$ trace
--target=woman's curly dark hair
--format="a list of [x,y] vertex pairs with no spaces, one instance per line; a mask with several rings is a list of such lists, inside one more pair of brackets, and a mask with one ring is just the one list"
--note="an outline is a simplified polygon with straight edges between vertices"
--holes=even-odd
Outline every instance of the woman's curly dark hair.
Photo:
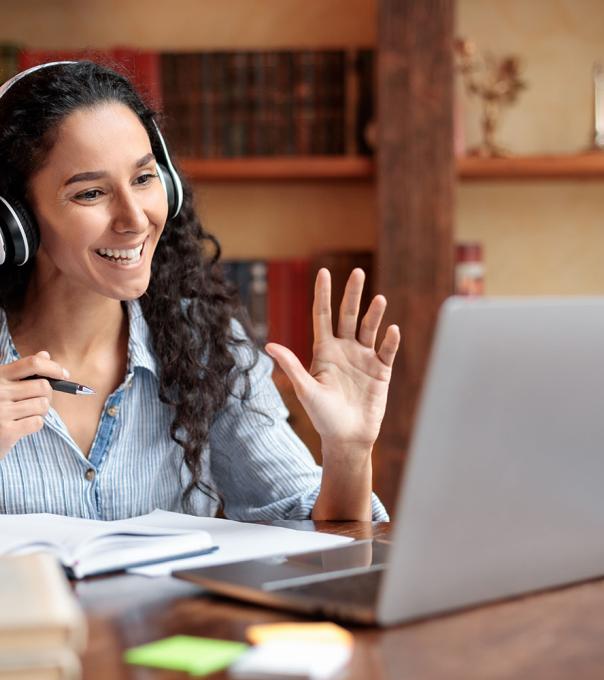
[[[185,463],[191,474],[191,482],[184,491],[185,503],[194,488],[219,498],[218,490],[208,488],[201,479],[201,456],[213,420],[241,378],[243,389],[237,389],[238,396],[245,400],[249,392],[249,372],[257,360],[258,352],[252,341],[251,365],[237,366],[232,349],[248,340],[233,336],[232,318],[238,318],[249,331],[232,286],[226,284],[219,266],[220,246],[215,237],[205,231],[195,213],[192,190],[183,179],[184,199],[179,215],[168,222],[158,243],[153,260],[149,288],[139,301],[149,328],[160,371],[159,399],[172,406],[175,413],[169,434],[183,449]],[[148,133],[156,158],[162,157],[153,123],[156,114],[141,98],[128,79],[114,70],[91,61],[80,62],[52,65],[33,72],[14,84],[0,100],[0,194],[27,203],[29,179],[44,163],[55,142],[61,122],[74,111],[110,102],[122,103],[136,113]],[[0,306],[19,315],[34,263],[32,258],[25,266],[0,267]]]

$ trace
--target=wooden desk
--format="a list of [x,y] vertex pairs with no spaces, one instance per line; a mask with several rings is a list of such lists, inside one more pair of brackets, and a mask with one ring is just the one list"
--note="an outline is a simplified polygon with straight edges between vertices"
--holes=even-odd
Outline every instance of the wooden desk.
[[[354,656],[344,680],[571,680],[604,679],[604,579],[575,586],[481,607],[459,613],[389,629],[349,626],[355,637]],[[78,582],[75,588],[87,612],[90,628],[88,649],[84,659],[84,680],[164,680],[190,677],[182,674],[125,665],[121,660],[123,649],[175,634],[188,634],[244,641],[246,627],[252,624],[306,619],[288,613],[233,602],[200,594],[194,586],[171,578],[152,579],[123,575]],[[389,535],[389,524],[292,522],[279,524],[295,528],[316,529],[360,537]],[[208,677],[227,678],[226,672]]]

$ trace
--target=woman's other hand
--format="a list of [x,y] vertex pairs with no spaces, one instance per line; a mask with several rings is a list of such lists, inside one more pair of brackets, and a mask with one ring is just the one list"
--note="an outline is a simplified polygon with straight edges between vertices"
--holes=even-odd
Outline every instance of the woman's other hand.
[[52,360],[48,352],[40,351],[34,355],[28,356],[0,367],[0,459],[4,457],[16,443],[22,437],[40,430],[43,425],[43,420],[50,407],[52,396],[52,392],[49,382],[43,378],[27,380],[22,379],[34,375],[43,375],[51,378],[64,379],[68,377],[68,371]]
[[311,367],[308,373],[293,352],[281,345],[269,343],[265,349],[279,364],[291,381],[297,396],[321,438],[323,463],[321,491],[313,510],[313,519],[371,519],[371,453],[384,415],[393,362],[400,342],[399,326],[389,325],[377,351],[376,340],[386,306],[386,300],[381,294],[374,297],[357,330],[358,316],[365,275],[361,269],[354,269],[348,280],[340,308],[337,332],[333,333],[331,309],[331,278],[328,270],[321,269],[316,277],[313,310],[314,343]]
[[296,393],[320,436],[324,447],[345,446],[371,447],[377,438],[385,410],[392,366],[400,341],[399,328],[395,325],[389,326],[377,352],[375,347],[376,339],[386,306],[386,300],[381,294],[374,297],[357,331],[358,316],[365,275],[361,269],[355,269],[348,279],[340,309],[337,333],[333,333],[331,309],[331,281],[329,271],[322,268],[317,275],[313,308],[314,345],[311,367],[308,373],[293,352],[281,345],[269,343],[265,349],[276,360],[292,382]]

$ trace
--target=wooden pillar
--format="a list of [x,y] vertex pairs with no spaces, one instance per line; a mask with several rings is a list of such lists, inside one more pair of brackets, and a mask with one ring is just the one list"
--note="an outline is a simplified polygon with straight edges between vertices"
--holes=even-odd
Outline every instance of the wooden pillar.
[[395,363],[387,410],[376,454],[374,485],[389,510],[394,510],[400,474],[408,447],[415,405],[422,382],[438,308],[452,290],[454,160],[453,149],[453,57],[454,0],[379,0],[377,97],[378,113],[378,143],[377,178],[379,230],[377,260],[377,289],[388,298],[387,323],[399,323],[402,334],[402,345]]

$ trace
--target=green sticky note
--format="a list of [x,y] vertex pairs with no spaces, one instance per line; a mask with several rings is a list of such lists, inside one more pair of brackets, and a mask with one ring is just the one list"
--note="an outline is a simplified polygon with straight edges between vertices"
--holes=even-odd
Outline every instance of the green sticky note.
[[129,649],[124,654],[125,662],[133,664],[188,672],[192,675],[205,675],[224,669],[247,650],[248,646],[244,643],[198,637],[179,635]]

